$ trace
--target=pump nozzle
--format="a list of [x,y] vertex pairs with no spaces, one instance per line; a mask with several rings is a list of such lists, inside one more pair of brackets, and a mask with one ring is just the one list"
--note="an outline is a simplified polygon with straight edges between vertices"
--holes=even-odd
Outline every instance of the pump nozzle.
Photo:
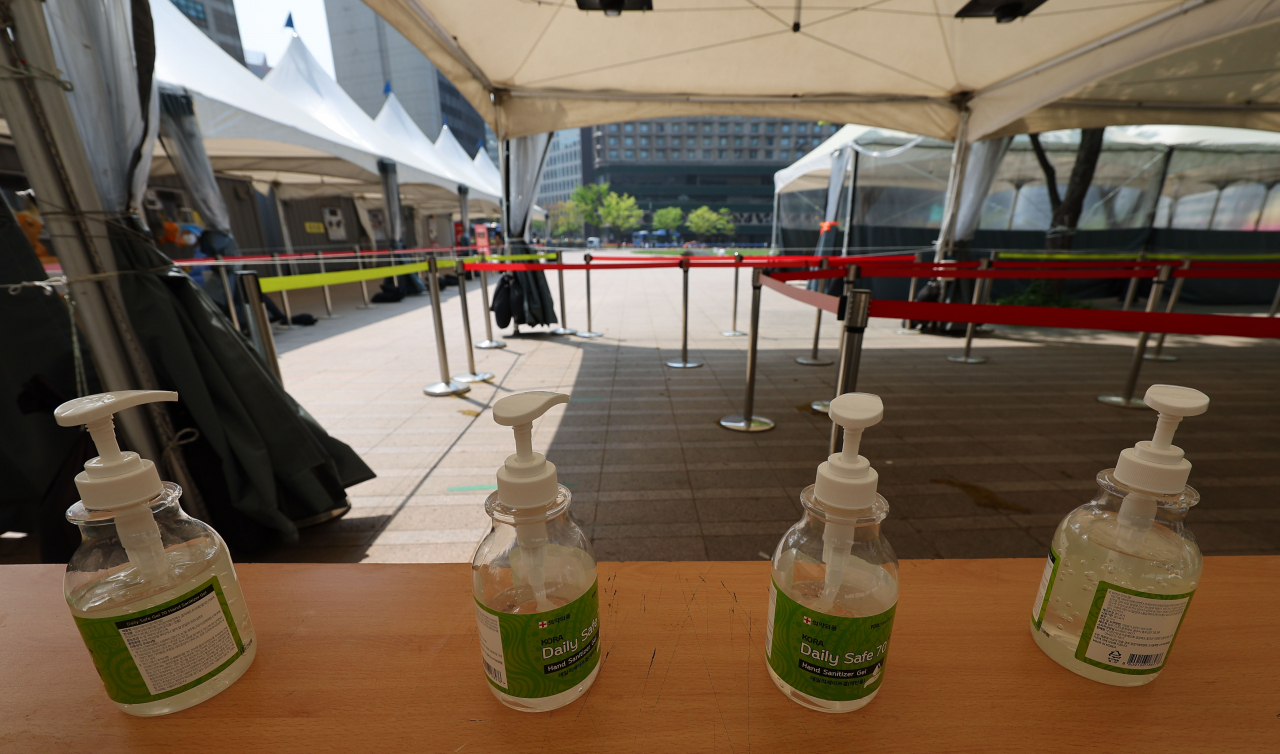
[[1143,401],[1159,413],[1156,427],[1152,440],[1139,442],[1132,448],[1123,450],[1116,465],[1115,478],[1128,486],[1158,494],[1176,494],[1185,487],[1191,468],[1190,462],[1186,461],[1182,449],[1172,444],[1175,431],[1183,418],[1206,413],[1209,403],[1209,397],[1196,389],[1169,385],[1152,385],[1146,393]]

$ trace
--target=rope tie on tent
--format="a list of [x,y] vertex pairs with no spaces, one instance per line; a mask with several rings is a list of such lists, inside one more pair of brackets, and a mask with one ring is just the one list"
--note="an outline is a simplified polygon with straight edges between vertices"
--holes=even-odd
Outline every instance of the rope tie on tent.
[[172,465],[172,462],[169,457],[180,446],[192,443],[200,438],[200,433],[195,427],[189,427],[178,431],[162,450],[162,455],[165,459],[166,463]]
[[67,92],[74,92],[74,85],[69,81],[61,78],[60,71],[45,69],[20,60],[18,67],[0,63],[0,69],[11,74],[0,78],[13,79],[31,79],[51,81]]

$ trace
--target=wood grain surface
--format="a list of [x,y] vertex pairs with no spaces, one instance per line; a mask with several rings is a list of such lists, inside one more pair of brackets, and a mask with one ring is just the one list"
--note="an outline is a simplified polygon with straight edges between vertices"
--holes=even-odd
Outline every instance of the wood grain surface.
[[467,565],[248,564],[237,567],[260,641],[256,662],[237,684],[202,705],[163,718],[139,719],[120,713],[107,699],[62,598],[60,566],[0,566],[0,752],[457,752],[960,752],[1280,752],[1280,559],[1276,557],[1207,557],[1201,582],[1164,674],[1148,686],[1124,690],[1086,681],[1051,662],[1034,644],[1028,629],[1030,608],[1042,570],[1040,559],[903,561],[900,602],[882,688],[870,706],[842,716],[812,712],[784,698],[767,676],[764,651],[768,563],[600,563],[603,664],[597,682],[583,699],[550,714],[519,713],[503,707],[491,696],[481,669]]

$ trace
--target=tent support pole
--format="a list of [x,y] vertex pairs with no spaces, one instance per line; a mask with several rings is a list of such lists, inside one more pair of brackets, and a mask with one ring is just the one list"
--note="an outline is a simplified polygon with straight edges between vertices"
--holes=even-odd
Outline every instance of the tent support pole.
[[935,262],[941,262],[950,256],[953,244],[959,206],[959,197],[967,164],[969,148],[967,134],[970,111],[965,103],[958,104],[959,115],[949,174],[946,199],[944,205],[944,212],[935,253]]

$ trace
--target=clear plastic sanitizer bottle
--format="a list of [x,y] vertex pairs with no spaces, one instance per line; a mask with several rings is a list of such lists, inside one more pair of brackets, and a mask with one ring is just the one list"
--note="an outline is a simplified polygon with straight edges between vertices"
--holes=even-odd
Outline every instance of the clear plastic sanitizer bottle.
[[597,676],[600,661],[597,569],[588,539],[567,515],[572,493],[557,481],[556,467],[532,449],[532,422],[554,405],[568,402],[570,396],[549,392],[528,392],[505,397],[493,404],[494,421],[514,428],[516,451],[497,472],[497,491],[486,499],[486,511],[493,520],[493,527],[480,542],[473,557],[473,589],[483,665],[491,691],[504,705],[520,711],[550,711],[570,703],[585,693]]
[[179,506],[180,488],[173,483],[162,483],[152,462],[118,448],[111,417],[118,411],[149,402],[177,400],[177,393],[157,391],[123,391],[83,397],[61,405],[54,414],[62,426],[86,425],[99,453],[74,480],[83,499],[67,511],[67,518],[81,529],[82,541],[68,565],[64,583],[65,598],[109,696],[122,711],[137,716],[163,715],[192,707],[226,689],[248,669],[256,654],[255,632],[225,543],[211,527],[186,515]]
[[878,474],[858,452],[863,429],[879,422],[884,414],[880,397],[855,393],[838,396],[830,403],[829,416],[844,429],[843,449],[818,467],[816,483],[802,490],[800,501],[805,510],[802,519],[785,534],[774,553],[765,646],[770,675],[780,690],[798,704],[823,712],[839,713],[857,710],[870,702],[880,689],[898,595],[898,562],[880,527],[890,506],[877,492]]
[[1199,582],[1202,565],[1201,553],[1185,521],[1187,511],[1199,501],[1199,494],[1186,484],[1191,468],[1181,449],[1171,444],[1180,419],[1205,413],[1210,399],[1197,389],[1156,384],[1147,391],[1144,402],[1160,413],[1154,437],[1122,451],[1115,468],[1098,473],[1099,494],[1089,503],[1068,514],[1056,530],[1031,615],[1031,631],[1037,644],[1053,660],[1079,675],[1112,686],[1137,686],[1151,682],[1163,669],[1187,607]]

